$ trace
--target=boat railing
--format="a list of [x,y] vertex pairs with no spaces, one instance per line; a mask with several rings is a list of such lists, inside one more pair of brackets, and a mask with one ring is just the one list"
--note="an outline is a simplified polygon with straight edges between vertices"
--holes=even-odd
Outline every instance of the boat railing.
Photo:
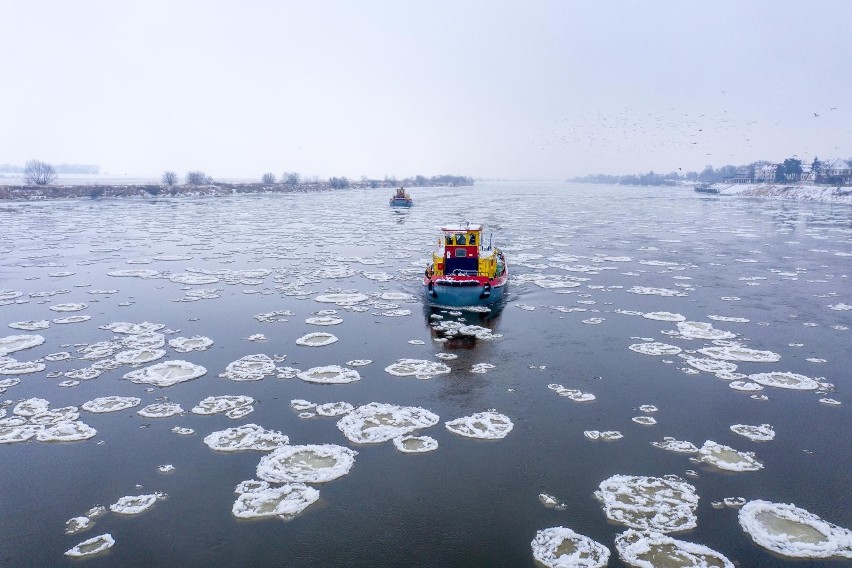
[[452,271],[446,276],[464,276],[468,277],[473,276],[487,276],[487,274],[483,272],[476,270],[470,270],[456,269]]

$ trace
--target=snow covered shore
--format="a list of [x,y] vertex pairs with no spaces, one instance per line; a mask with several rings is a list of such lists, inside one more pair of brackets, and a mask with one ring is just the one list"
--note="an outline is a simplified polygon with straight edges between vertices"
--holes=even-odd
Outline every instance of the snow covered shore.
[[718,190],[720,195],[734,195],[750,197],[760,197],[778,199],[795,199],[844,203],[852,205],[852,187],[845,187],[839,188],[832,186],[806,184],[794,185],[759,184],[734,184],[716,183],[712,187]]

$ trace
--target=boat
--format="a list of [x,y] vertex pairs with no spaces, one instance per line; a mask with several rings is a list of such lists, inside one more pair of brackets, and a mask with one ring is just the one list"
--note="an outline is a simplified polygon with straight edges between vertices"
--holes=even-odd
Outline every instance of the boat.
[[703,193],[718,194],[721,192],[717,188],[710,184],[700,184],[694,187],[694,191],[696,192]]
[[486,245],[483,241],[483,225],[469,223],[463,226],[449,226],[441,227],[436,249],[432,255],[432,260],[426,269],[423,284],[429,303],[445,306],[469,306],[490,304],[501,300],[508,280],[508,269],[504,254],[490,242]]
[[403,187],[399,187],[396,191],[395,195],[390,199],[390,206],[409,207],[413,206],[413,200]]

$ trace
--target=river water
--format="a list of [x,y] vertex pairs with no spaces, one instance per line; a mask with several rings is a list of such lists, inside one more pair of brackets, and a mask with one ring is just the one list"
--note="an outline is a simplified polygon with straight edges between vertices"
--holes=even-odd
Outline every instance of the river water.
[[[530,542],[541,529],[563,525],[610,548],[610,566],[622,566],[613,542],[626,527],[609,521],[593,494],[610,475],[678,476],[697,488],[697,526],[674,537],[710,547],[742,566],[822,566],[843,561],[785,559],[756,545],[738,524],[736,508],[711,505],[729,496],[794,504],[842,527],[852,527],[849,371],[852,365],[852,212],[847,205],[707,197],[688,190],[494,182],[467,188],[413,188],[414,208],[390,209],[387,191],[351,190],[319,193],[1,204],[0,216],[0,335],[41,335],[44,343],[7,356],[44,365],[43,370],[0,377],[21,379],[1,396],[8,420],[18,401],[38,396],[57,409],[112,395],[141,398],[140,405],[108,414],[80,411],[80,419],[98,432],[88,440],[62,443],[27,442],[0,444],[0,566],[532,566]],[[320,499],[293,519],[240,520],[232,515],[236,484],[253,478],[263,451],[215,452],[202,441],[209,433],[249,423],[284,433],[292,444],[338,444],[358,451],[350,473],[318,487]],[[511,275],[506,302],[489,313],[456,312],[423,306],[419,281],[440,224],[479,222],[506,253]],[[199,335],[214,340],[210,349],[180,354],[166,343],[164,361],[177,358],[207,368],[206,376],[162,388],[121,379],[139,366],[103,364],[101,376],[66,388],[67,372],[98,362],[82,358],[88,346],[121,337],[105,327],[114,322],[159,323],[166,340]],[[361,405],[373,402],[428,408],[441,422],[419,432],[438,441],[437,451],[404,455],[390,442],[354,445],[338,430],[336,417],[303,417],[289,405],[292,399]],[[822,383],[814,390],[735,390],[730,379],[688,365],[699,349],[731,343],[781,356],[777,362],[737,361],[736,373],[794,373]],[[318,384],[271,374],[259,381],[237,381],[219,376],[231,362],[252,354],[267,354],[280,368],[306,369],[363,360],[359,382]],[[669,436],[701,446],[707,439],[751,453],[764,465],[759,471],[727,472],[650,444]],[[105,514],[88,531],[65,535],[66,521],[125,496],[156,493],[168,495],[140,515]],[[443,424],[490,408],[508,417],[515,427],[501,440],[460,437]],[[255,398],[254,412],[237,419],[189,412],[202,398],[242,394]],[[384,369],[403,358],[442,362],[451,370],[428,378],[392,375]],[[116,540],[108,554],[71,561],[63,553],[87,538],[107,532]],[[458,321],[492,330],[493,338],[447,337],[431,324]],[[776,438],[760,443],[730,431],[731,424],[772,425]],[[145,418],[137,413],[146,404],[176,402],[187,412],[167,418]],[[676,346],[682,353],[647,355],[628,347],[656,342]],[[295,343],[312,332],[332,333],[338,341],[318,348]],[[556,384],[596,396],[588,403],[557,395]],[[591,441],[584,431],[621,431],[619,441]],[[46,320],[46,328],[26,332],[6,324]],[[343,323],[318,327],[305,319],[332,314]],[[678,331],[676,318],[713,325]],[[729,333],[721,340],[695,338],[710,329]],[[563,507],[545,508],[538,497],[553,495]],[[273,312],[279,321],[259,321],[255,316]],[[638,424],[637,416],[652,416],[657,424]],[[176,435],[175,426],[194,429],[191,435]],[[85,321],[54,322],[83,314]],[[316,301],[331,294],[338,304]]]

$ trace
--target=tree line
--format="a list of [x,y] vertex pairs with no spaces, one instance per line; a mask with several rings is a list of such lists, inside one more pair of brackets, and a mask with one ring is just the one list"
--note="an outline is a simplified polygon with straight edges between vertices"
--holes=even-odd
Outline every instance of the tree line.
[[[272,172],[261,174],[260,183],[266,185],[278,185],[290,188],[305,186],[319,187],[325,185],[333,189],[342,189],[352,187],[375,188],[405,186],[472,186],[475,180],[469,176],[443,175],[428,177],[421,175],[399,179],[394,176],[385,176],[383,180],[370,179],[363,175],[359,181],[351,180],[345,176],[328,178],[325,183],[316,177],[304,177],[296,172],[285,171],[279,178]],[[60,171],[47,162],[30,159],[20,171],[7,164],[3,165],[14,170],[7,173],[20,173],[24,175],[26,185],[45,186],[56,180]],[[192,186],[212,185],[216,181],[202,170],[191,170],[186,173],[183,179],[185,185]],[[164,186],[171,188],[178,184],[180,179],[175,171],[167,170],[160,176],[160,183]],[[99,173],[96,165],[94,171],[83,171],[90,166],[81,166],[80,170],[72,173]],[[66,167],[62,172],[69,173]]]

